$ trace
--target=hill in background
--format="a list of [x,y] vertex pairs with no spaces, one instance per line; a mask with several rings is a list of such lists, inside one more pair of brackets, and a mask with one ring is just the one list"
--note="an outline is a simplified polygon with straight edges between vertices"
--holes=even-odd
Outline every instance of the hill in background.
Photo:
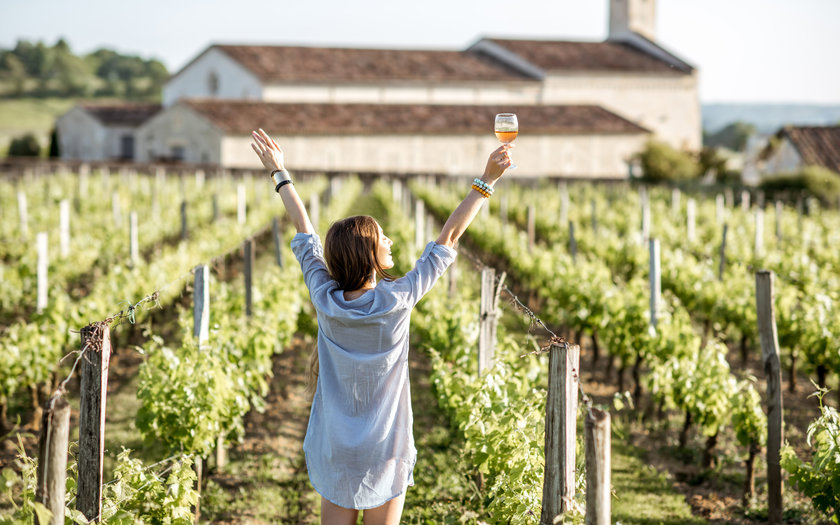
[[703,129],[708,133],[715,133],[730,124],[737,122],[753,125],[759,134],[772,134],[784,125],[833,125],[840,124],[840,105],[779,104],[766,104],[723,103],[719,104],[702,104],[702,121]]

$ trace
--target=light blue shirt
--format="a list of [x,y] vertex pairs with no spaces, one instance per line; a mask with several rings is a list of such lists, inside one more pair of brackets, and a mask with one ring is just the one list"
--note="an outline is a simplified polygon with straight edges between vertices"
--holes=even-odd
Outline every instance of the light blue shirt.
[[413,485],[413,469],[416,458],[412,426],[413,422],[408,373],[409,328],[411,310],[454,260],[456,253],[452,248],[430,242],[413,269],[404,276],[391,282],[379,281],[375,288],[352,300],[346,300],[336,282],[330,278],[323,257],[323,249],[318,235],[297,233],[290,244],[300,264],[318,319],[318,342],[319,374],[303,448],[311,483],[317,492],[330,502],[345,508],[365,509],[377,507],[405,492],[408,486]]

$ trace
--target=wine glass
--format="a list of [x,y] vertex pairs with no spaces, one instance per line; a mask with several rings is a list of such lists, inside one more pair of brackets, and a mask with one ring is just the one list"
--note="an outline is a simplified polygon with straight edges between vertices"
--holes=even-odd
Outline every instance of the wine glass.
[[[502,113],[495,116],[495,133],[499,141],[503,143],[511,143],[517,137],[518,131],[518,122],[516,114],[512,113]],[[513,163],[508,169],[515,169],[517,166]]]

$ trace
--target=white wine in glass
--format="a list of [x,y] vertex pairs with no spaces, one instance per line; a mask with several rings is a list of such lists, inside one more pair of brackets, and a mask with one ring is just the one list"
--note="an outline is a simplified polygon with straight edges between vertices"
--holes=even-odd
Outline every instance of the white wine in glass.
[[[518,136],[518,122],[516,114],[510,113],[502,113],[495,116],[495,133],[499,141],[503,143],[511,143]],[[515,169],[517,166],[513,163],[508,169]]]

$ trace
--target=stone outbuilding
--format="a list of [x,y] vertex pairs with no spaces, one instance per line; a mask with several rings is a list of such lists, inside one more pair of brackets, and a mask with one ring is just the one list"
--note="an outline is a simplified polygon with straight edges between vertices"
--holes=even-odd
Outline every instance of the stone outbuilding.
[[764,149],[759,162],[759,170],[765,175],[769,175],[798,172],[807,166],[819,166],[832,171],[840,175],[840,126],[788,126],[779,130]]
[[132,160],[136,158],[136,143],[135,134],[137,127],[161,110],[161,104],[106,104],[80,103],[57,119],[56,126],[59,143],[61,158],[69,160],[101,161],[116,160]]

